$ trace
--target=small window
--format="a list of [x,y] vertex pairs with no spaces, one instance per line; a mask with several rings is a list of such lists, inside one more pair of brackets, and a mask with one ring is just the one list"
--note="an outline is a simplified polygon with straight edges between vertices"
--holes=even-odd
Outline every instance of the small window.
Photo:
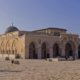
[[60,32],[54,32],[54,36],[60,36]]

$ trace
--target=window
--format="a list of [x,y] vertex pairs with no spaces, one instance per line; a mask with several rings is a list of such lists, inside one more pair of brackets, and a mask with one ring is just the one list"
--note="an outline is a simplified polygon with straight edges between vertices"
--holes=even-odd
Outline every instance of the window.
[[60,36],[60,32],[54,32],[54,36]]

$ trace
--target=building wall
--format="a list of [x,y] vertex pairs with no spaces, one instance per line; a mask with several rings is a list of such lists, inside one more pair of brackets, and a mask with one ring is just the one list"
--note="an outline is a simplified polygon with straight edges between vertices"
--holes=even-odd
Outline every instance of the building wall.
[[0,57],[6,58],[5,57],[15,58],[16,54],[20,54],[23,59],[24,57],[25,50],[24,52],[25,49],[23,48],[25,48],[24,41],[24,36],[19,36],[19,32],[13,32],[15,33],[10,33],[4,34],[0,36]]
[[51,58],[52,58],[54,53],[53,48],[53,46],[56,42],[58,44],[59,48],[59,52],[60,56],[65,57],[65,47],[67,43],[70,43],[73,49],[73,54],[74,52],[76,59],[78,56],[78,49],[79,43],[78,45],[79,40],[78,35],[70,34],[69,34],[65,33],[67,34],[63,34],[60,36],[54,36],[50,35],[52,36],[48,35],[46,35],[40,34],[42,35],[38,34],[40,35],[36,34],[32,34],[26,35],[25,39],[26,37],[25,42],[26,40],[26,48],[25,46],[26,51],[25,49],[26,53],[25,51],[26,57],[27,58],[29,58],[29,47],[30,43],[34,42],[32,43],[34,43],[36,48],[35,47],[36,50],[36,54],[37,52],[38,58],[42,59],[41,58],[41,47],[44,42],[46,43],[47,50],[47,54],[48,52]]
[[[77,57],[78,59],[78,54],[79,56],[78,51],[80,49],[78,49],[80,42],[79,36],[75,34],[71,34],[67,33],[64,31],[61,32],[61,29],[60,31],[58,30],[51,30],[53,31],[49,34],[45,34],[41,32],[34,32],[20,31],[12,32],[1,35],[0,36],[0,57],[4,58],[6,57],[15,58],[16,54],[18,54],[22,57],[20,58],[27,58],[25,59],[34,58],[35,56],[35,59],[37,54],[37,58],[40,59],[47,57],[53,58],[55,53],[59,53],[60,54],[56,57],[65,57],[66,55],[66,47],[67,43],[70,44],[71,47],[74,55],[76,59]],[[59,31],[60,33],[60,35],[52,35],[52,33],[57,32]],[[44,51],[44,48],[42,51],[42,45],[45,44],[46,46],[46,51]],[[54,46],[54,45],[58,45],[56,46],[60,49],[57,49],[58,52],[55,51]],[[32,52],[32,48],[30,48],[30,46],[33,42],[33,46],[32,47],[35,47],[35,51],[34,48]],[[34,57],[33,53],[36,53]],[[44,55],[42,54],[43,52],[44,54]],[[47,56],[45,54],[46,52]],[[31,54],[31,58],[30,56]]]

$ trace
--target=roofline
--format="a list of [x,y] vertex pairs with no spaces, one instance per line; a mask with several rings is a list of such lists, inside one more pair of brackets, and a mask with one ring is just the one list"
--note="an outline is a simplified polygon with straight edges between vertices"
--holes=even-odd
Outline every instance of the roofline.
[[52,28],[47,28],[36,30],[33,31],[39,31],[49,29],[53,29],[57,30],[68,31],[66,29],[58,28],[54,28],[50,27]]

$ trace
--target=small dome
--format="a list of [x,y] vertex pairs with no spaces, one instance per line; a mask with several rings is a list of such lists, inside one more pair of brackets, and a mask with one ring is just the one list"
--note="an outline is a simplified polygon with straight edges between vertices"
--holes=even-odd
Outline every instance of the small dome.
[[6,29],[5,33],[14,32],[15,31],[19,31],[18,28],[17,28],[14,26],[10,26]]

